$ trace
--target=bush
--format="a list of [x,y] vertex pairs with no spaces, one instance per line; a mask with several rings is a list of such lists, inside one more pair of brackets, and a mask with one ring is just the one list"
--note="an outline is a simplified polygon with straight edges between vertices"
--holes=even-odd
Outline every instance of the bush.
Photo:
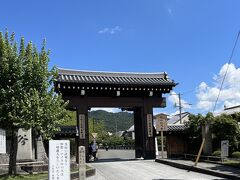
[[221,151],[219,150],[215,151],[212,153],[212,156],[219,156],[220,158],[221,154]]
[[240,158],[240,152],[238,151],[234,152],[233,152],[231,156],[233,157],[231,158]]

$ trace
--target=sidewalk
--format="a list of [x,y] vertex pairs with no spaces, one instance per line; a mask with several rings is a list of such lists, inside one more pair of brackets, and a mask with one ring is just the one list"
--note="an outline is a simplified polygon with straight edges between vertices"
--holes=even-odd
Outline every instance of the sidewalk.
[[240,179],[240,169],[232,167],[225,165],[212,163],[204,162],[200,162],[196,165],[198,166],[194,166],[194,162],[189,160],[175,159],[157,159],[154,161],[165,164],[182,169],[187,169],[185,170],[193,171],[206,174],[212,175],[224,178],[231,179]]

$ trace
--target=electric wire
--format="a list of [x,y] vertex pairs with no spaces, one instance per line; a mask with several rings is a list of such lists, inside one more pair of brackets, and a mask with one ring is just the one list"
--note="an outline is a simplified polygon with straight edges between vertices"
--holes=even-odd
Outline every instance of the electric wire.
[[231,53],[228,63],[227,68],[222,81],[221,84],[217,98],[215,102],[214,107],[212,112],[214,113],[215,109],[216,109],[217,103],[219,99],[223,86],[225,80],[229,67],[230,64],[234,53],[237,45],[240,33],[240,32],[239,30],[237,37],[235,41],[234,46]]

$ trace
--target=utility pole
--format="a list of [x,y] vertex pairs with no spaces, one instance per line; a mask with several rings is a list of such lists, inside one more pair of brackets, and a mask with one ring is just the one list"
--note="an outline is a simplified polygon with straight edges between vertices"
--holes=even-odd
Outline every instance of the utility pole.
[[176,107],[179,107],[179,114],[180,120],[180,124],[182,124],[182,109],[181,96],[183,94],[177,93],[179,94],[169,94],[172,95],[177,95],[178,96],[179,104],[178,106],[175,104]]
[[178,93],[179,105],[180,119],[180,124],[182,124],[182,110],[181,99],[181,95],[182,94]]
[[[178,106],[175,104],[176,105],[174,106],[179,108],[179,111],[180,115],[179,113],[180,120],[180,124],[182,124],[182,108],[183,108],[181,100],[181,95],[184,95],[179,93],[177,94],[169,94],[172,95],[177,95],[178,97],[179,105]],[[184,103],[184,104],[191,105],[193,104],[188,103]]]

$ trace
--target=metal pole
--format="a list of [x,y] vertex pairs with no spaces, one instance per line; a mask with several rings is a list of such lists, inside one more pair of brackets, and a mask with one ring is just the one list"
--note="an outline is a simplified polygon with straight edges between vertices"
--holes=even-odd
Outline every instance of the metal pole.
[[160,155],[159,154],[158,150],[158,146],[157,137],[155,137],[155,146],[156,156]]
[[182,124],[182,111],[181,98],[181,94],[179,92],[178,97],[179,101],[179,105],[180,119],[180,124]]

